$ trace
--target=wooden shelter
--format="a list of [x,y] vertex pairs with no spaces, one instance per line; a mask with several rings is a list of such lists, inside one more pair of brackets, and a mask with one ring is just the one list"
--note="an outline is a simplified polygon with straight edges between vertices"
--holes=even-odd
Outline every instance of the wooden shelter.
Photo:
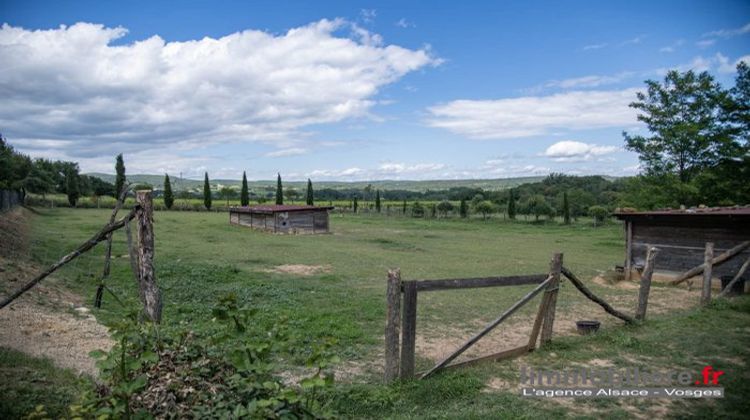
[[335,207],[323,206],[295,205],[255,205],[257,206],[230,207],[230,224],[245,226],[264,231],[276,233],[306,234],[329,233],[329,212]]
[[[674,209],[640,212],[618,211],[614,214],[617,218],[624,221],[626,244],[624,269],[628,279],[633,269],[644,268],[648,247],[652,246],[660,249],[654,268],[662,274],[668,275],[681,273],[703,263],[706,243],[713,242],[715,255],[726,254],[732,256],[713,269],[713,276],[727,276],[736,274],[740,267],[750,256],[750,249],[742,244],[750,240],[750,207],[730,207]],[[743,250],[739,254],[734,250]]]

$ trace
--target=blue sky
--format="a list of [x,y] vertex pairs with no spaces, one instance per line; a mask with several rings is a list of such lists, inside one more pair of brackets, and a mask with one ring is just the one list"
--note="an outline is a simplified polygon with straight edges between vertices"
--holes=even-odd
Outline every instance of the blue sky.
[[668,68],[708,70],[722,83],[731,85],[737,60],[750,60],[750,3],[741,1],[687,2],[379,2],[228,2],[45,2],[1,0],[0,5],[0,88],[6,103],[0,110],[0,131],[16,148],[35,156],[79,161],[84,171],[113,172],[113,155],[124,152],[129,172],[182,174],[199,178],[206,169],[213,178],[235,178],[246,170],[250,179],[270,179],[279,171],[288,179],[335,180],[497,178],[564,172],[572,174],[630,175],[637,172],[637,157],[622,150],[622,132],[643,130],[628,105],[645,79],[660,79]]

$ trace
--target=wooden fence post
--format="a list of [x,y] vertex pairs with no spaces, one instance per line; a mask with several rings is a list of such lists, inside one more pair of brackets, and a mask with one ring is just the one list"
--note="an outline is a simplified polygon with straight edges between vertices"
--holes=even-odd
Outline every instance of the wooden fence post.
[[161,319],[162,306],[161,293],[156,283],[154,266],[153,262],[154,256],[153,206],[152,198],[150,190],[140,190],[136,192],[136,200],[139,205],[136,210],[137,230],[137,249],[139,268],[139,287],[143,301],[145,311],[148,317],[155,323],[159,323]]
[[390,383],[399,377],[399,329],[400,317],[401,295],[401,282],[400,269],[388,270],[388,275],[386,296],[387,308],[385,334],[385,369],[384,378],[386,383]]
[[632,278],[632,222],[627,220],[625,224],[626,246],[626,257],[624,269],[625,279],[626,281],[630,281]]
[[641,277],[638,304],[636,311],[635,318],[641,321],[645,319],[649,294],[650,292],[651,282],[654,269],[655,259],[658,249],[654,247],[649,247],[648,249],[646,261],[643,273]]
[[416,329],[417,307],[417,294],[416,281],[403,282],[404,288],[403,305],[401,351],[400,378],[404,380],[412,379],[414,375],[415,365],[415,351]]
[[558,252],[554,254],[550,264],[550,275],[552,279],[548,285],[545,293],[545,297],[549,296],[541,333],[541,346],[551,341],[555,316],[556,304],[557,296],[559,291],[560,279],[563,261],[563,254]]
[[711,300],[711,290],[712,268],[713,268],[712,263],[714,251],[714,244],[711,242],[707,242],[705,246],[704,261],[703,280],[703,284],[701,298],[701,303],[704,307],[709,304]]

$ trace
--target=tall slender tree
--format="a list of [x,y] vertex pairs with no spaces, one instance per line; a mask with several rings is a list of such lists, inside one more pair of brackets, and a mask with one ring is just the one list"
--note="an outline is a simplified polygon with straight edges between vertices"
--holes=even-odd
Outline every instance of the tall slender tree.
[[467,202],[465,199],[461,199],[459,209],[460,217],[463,218],[467,218],[468,216],[468,207]]
[[515,219],[517,211],[516,210],[516,200],[515,193],[514,189],[511,188],[509,191],[509,199],[507,207],[508,218],[511,219]]
[[358,211],[358,201],[357,197],[354,197],[353,202],[353,212],[356,214]]
[[377,213],[381,213],[381,198],[379,189],[377,190],[376,191],[376,198],[375,205]]
[[241,206],[248,206],[249,204],[249,194],[247,180],[245,171],[243,171],[241,194],[240,201],[241,199]]
[[277,175],[276,202],[276,205],[283,205],[283,193],[282,182],[281,177],[279,172]]
[[174,201],[174,197],[169,176],[165,173],[164,188],[164,204],[167,209],[171,209],[173,205]]
[[126,181],[125,168],[124,162],[122,154],[118,154],[116,158],[116,163],[115,167],[116,171],[115,190],[115,197],[116,199],[120,196],[123,187]]
[[567,191],[563,191],[563,214],[564,224],[570,224],[571,220],[570,208],[569,203]]
[[80,196],[80,192],[78,180],[78,172],[70,168],[65,174],[66,182],[66,192],[69,204],[73,207],[76,207],[77,201]]
[[314,197],[313,186],[311,181],[308,177],[307,189],[306,196],[306,204],[309,205],[314,205]]
[[210,188],[209,178],[207,172],[205,172],[204,183],[204,205],[207,210],[210,210],[212,205],[211,189]]

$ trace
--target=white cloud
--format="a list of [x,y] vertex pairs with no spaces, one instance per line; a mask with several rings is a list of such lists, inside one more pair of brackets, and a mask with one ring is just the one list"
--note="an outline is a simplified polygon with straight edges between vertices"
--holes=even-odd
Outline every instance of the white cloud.
[[714,37],[729,38],[745,34],[750,32],[750,23],[748,23],[743,26],[738,28],[726,29],[722,29],[705,33],[701,36],[706,37]]
[[592,44],[584,46],[583,49],[584,51],[601,49],[606,47],[609,45],[606,43],[600,43],[598,44]]
[[720,53],[717,53],[716,58],[718,65],[718,71],[721,73],[730,74],[736,72],[736,67],[740,62],[744,62],[750,64],[750,55],[743,56],[733,62],[731,62],[729,58],[725,56]]
[[374,9],[361,9],[360,12],[360,17],[362,21],[368,24],[373,23],[377,15],[377,11]]
[[562,130],[577,130],[610,127],[620,127],[636,123],[636,112],[627,105],[635,100],[636,88],[608,91],[575,91],[545,96],[532,96],[493,100],[458,100],[430,107],[427,124],[433,127],[442,128],[473,139],[503,139],[550,134]]
[[308,153],[308,150],[304,148],[287,148],[283,149],[268,153],[264,156],[269,157],[284,157],[302,155]]
[[554,87],[566,89],[577,88],[598,87],[603,85],[616,84],[631,77],[635,74],[631,72],[621,72],[614,75],[593,75],[567,79],[551,81],[545,84],[545,87]]
[[415,27],[415,25],[404,18],[400,18],[395,24],[397,26],[403,28],[411,28]]
[[435,163],[422,163],[409,165],[402,163],[383,163],[378,167],[378,171],[380,174],[387,175],[391,174],[396,175],[430,172],[432,172],[445,168],[445,164]]
[[706,48],[715,44],[716,40],[714,39],[706,39],[708,40],[703,40],[696,42],[696,46],[699,48]]
[[543,154],[544,156],[560,162],[569,161],[579,161],[590,160],[595,157],[618,152],[620,148],[613,146],[606,146],[567,140],[555,143],[548,147]]
[[630,45],[636,45],[641,43],[645,37],[645,35],[640,35],[638,36],[624,41],[620,44],[621,46]]
[[[412,50],[393,45],[382,45],[382,38],[341,19],[320,21],[277,35],[255,30],[236,32],[217,39],[208,37],[182,42],[167,42],[157,36],[126,44],[112,45],[128,31],[85,22],[48,30],[30,30],[5,24],[0,29],[0,90],[4,99],[0,111],[0,126],[8,139],[24,141],[26,150],[39,150],[52,141],[58,142],[70,158],[76,159],[149,149],[202,147],[224,142],[264,141],[282,147],[297,147],[296,142],[306,137],[305,128],[311,125],[338,122],[346,119],[369,116],[379,90],[410,72],[439,63],[427,49]],[[339,34],[348,28],[352,37]]]
[[667,53],[671,53],[675,51],[685,43],[684,39],[679,39],[672,44],[661,48],[659,51],[662,52]]

